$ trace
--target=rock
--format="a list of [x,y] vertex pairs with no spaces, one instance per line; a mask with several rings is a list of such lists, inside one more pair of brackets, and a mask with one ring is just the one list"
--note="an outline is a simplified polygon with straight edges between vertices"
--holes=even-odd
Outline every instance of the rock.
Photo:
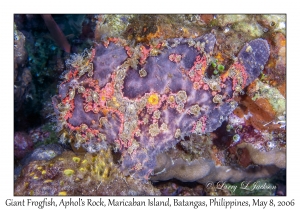
[[28,153],[33,150],[33,142],[29,136],[29,135],[24,132],[16,132],[14,135],[14,156],[19,159],[21,159]]

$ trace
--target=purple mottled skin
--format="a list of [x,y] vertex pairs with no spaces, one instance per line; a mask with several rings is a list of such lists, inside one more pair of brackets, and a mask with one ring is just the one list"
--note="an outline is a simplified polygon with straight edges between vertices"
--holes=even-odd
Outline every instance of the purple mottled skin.
[[[86,92],[78,95],[75,86],[74,107],[71,117],[66,122],[71,129],[84,123],[89,129],[82,130],[79,136],[85,137],[86,130],[98,129],[106,138],[101,140],[93,134],[81,145],[91,151],[96,151],[112,143],[122,154],[122,163],[121,167],[125,174],[130,174],[140,179],[147,180],[155,167],[156,155],[165,151],[176,145],[181,138],[192,133],[203,134],[213,131],[218,128],[229,114],[233,111],[236,106],[233,96],[240,93],[244,87],[254,80],[261,72],[269,57],[269,47],[265,40],[257,39],[250,42],[243,47],[238,56],[238,61],[236,65],[228,70],[228,77],[208,77],[205,72],[208,67],[216,40],[213,34],[207,34],[193,39],[176,38],[164,41],[164,47],[159,48],[159,53],[148,54],[141,50],[141,46],[130,48],[134,53],[129,55],[128,48],[117,42],[112,42],[107,45],[99,44],[95,49],[95,55],[92,60],[93,66],[92,80],[97,80],[97,87],[87,85],[84,81],[89,81],[86,74],[67,81],[60,86],[60,101],[67,100],[70,95],[70,89],[74,80],[85,88]],[[102,104],[101,110],[91,111],[86,112],[83,107],[87,105],[94,107],[101,102]],[[100,126],[96,123],[101,118],[107,118],[105,126]],[[115,87],[110,96],[103,93],[111,90],[108,85]],[[146,57],[146,62],[142,62],[141,57]],[[144,49],[154,49],[148,46]],[[91,144],[94,149],[88,149]],[[100,101],[105,99],[105,104]]]

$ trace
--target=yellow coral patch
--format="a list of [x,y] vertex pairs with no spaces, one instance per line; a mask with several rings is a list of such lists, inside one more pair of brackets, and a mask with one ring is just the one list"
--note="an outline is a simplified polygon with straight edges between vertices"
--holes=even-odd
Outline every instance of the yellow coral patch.
[[82,172],[86,171],[86,169],[81,167],[79,170]]
[[109,172],[109,168],[105,168],[105,169],[102,176],[104,178],[108,178]]
[[77,163],[81,162],[80,161],[80,158],[78,157],[73,157],[72,160]]
[[218,52],[216,56],[215,57],[219,62],[223,62],[224,61],[224,57],[223,57],[222,53]]
[[45,183],[49,183],[53,181],[54,180],[48,179],[43,182]]
[[64,172],[65,175],[69,176],[73,174],[74,172],[74,170],[70,169],[65,169]]
[[67,194],[67,192],[66,191],[62,191],[57,194],[60,196],[66,196]]
[[157,93],[154,93],[150,95],[148,99],[148,103],[151,105],[157,105],[159,102],[159,97]]

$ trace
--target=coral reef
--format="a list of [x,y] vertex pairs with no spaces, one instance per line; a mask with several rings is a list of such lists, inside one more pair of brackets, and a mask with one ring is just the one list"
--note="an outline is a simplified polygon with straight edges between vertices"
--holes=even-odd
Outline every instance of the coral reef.
[[[186,182],[192,182],[196,181],[203,184],[210,182],[226,182],[253,181],[262,178],[267,178],[286,168],[286,159],[285,136],[274,132],[271,135],[267,130],[262,131],[256,130],[251,126],[245,125],[245,121],[232,113],[228,117],[228,123],[225,127],[227,131],[221,133],[221,135],[230,136],[232,138],[220,138],[216,132],[209,135],[192,135],[189,139],[181,140],[180,145],[183,149],[173,149],[161,154],[157,155],[157,165],[151,178],[152,181],[169,180],[174,178]],[[234,131],[234,135],[229,133]]]
[[33,161],[42,160],[50,160],[59,155],[64,151],[64,149],[61,145],[57,144],[50,144],[46,145],[40,146],[38,148],[34,149],[32,153],[28,154],[21,162],[22,165],[26,165],[31,162]]
[[96,154],[75,154],[74,152],[66,151],[59,156],[49,161],[42,160],[40,161],[33,161],[24,168],[15,185],[14,195],[99,195],[160,195],[160,191],[156,189],[148,182],[146,185],[131,177],[124,177],[114,163],[113,158],[110,151],[101,150]]
[[[224,14],[168,15],[111,14],[97,15],[51,15],[65,37],[63,43],[69,42],[72,55],[62,51],[57,44],[64,48],[58,35],[50,34],[41,15],[16,14],[14,20],[15,54],[14,77],[15,135],[20,141],[15,141],[15,156],[14,163],[15,195],[285,195],[286,139],[286,58],[285,15],[228,15]],[[271,185],[273,189],[261,191],[229,190],[248,182]],[[31,143],[24,147],[27,138]],[[226,182],[225,189],[219,186]]]
[[17,29],[16,25],[14,23],[14,111],[18,111],[21,107],[23,103],[23,101],[29,97],[29,90],[30,84],[32,80],[32,76],[29,69],[25,67],[27,55],[27,52],[25,48],[25,41],[26,39],[23,33],[18,30]]
[[17,31],[17,27],[14,23],[14,55],[15,69],[19,67],[17,66],[20,66],[24,65],[25,59],[26,61],[27,53],[25,49],[25,41],[26,39],[23,33],[18,30]]
[[58,45],[60,47],[65,51],[68,53],[72,52],[71,51],[71,46],[68,42],[66,38],[61,30],[54,20],[52,16],[49,14],[43,14],[41,15],[44,20],[46,25],[55,41]]
[[19,71],[21,72],[15,72],[14,92],[14,110],[15,112],[19,111],[24,101],[26,101],[31,98],[32,98],[32,95],[30,93],[32,77],[30,70],[28,68],[24,68]]
[[[57,45],[46,26],[45,22],[39,14],[15,14],[14,19],[15,25],[14,29],[15,46],[14,44],[15,56],[15,71],[14,75],[15,79],[14,85],[15,127],[15,131],[28,131],[33,127],[37,127],[45,123],[49,122],[49,111],[46,115],[45,110],[48,103],[51,104],[51,97],[55,94],[61,75],[65,68],[65,60],[69,57],[69,53],[63,52]],[[91,24],[92,20],[85,15],[51,15],[66,36],[66,38],[71,45],[72,52],[81,51],[82,48],[88,48],[93,44],[91,40],[85,36],[90,36],[88,29],[83,30],[85,25]],[[24,75],[28,79],[23,81]],[[53,108],[51,112],[53,115]]]
[[191,183],[187,183],[181,182],[177,180],[174,180],[172,183],[168,182],[164,182],[154,183],[154,186],[160,190],[162,196],[182,196],[205,195],[206,193],[205,188],[202,184],[196,183],[198,184]]
[[[107,149],[108,145],[115,144],[115,149],[122,152],[122,167],[125,173],[146,180],[155,167],[155,156],[160,153],[174,146],[183,137],[192,133],[203,134],[213,131],[221,125],[227,115],[231,113],[237,104],[232,98],[242,92],[244,88],[260,74],[269,57],[269,47],[265,40],[257,39],[245,44],[239,54],[236,62],[224,73],[219,76],[209,76],[206,72],[211,63],[210,59],[216,39],[213,34],[208,34],[192,39],[176,38],[158,42],[151,46],[139,45],[133,48],[127,45],[125,40],[110,38],[105,42],[100,44],[90,52],[86,51],[82,54],[76,54],[67,62],[71,69],[65,75],[65,79],[59,87],[59,96],[52,98],[55,106],[61,128],[74,133],[69,138],[76,148],[84,147],[88,152],[96,152],[103,148]],[[64,132],[61,136],[62,143],[67,138]],[[223,71],[224,67],[218,67]]]
[[157,166],[151,179],[151,180],[155,181],[160,180],[167,180],[175,178],[184,182],[192,182],[196,181],[200,183],[206,184],[208,182],[216,182],[220,181],[224,182],[227,181],[231,182],[248,181],[252,181],[261,178],[269,177],[279,171],[278,167],[282,168],[286,168],[285,161],[285,150],[274,150],[267,152],[261,152],[248,145],[240,145],[240,148],[247,147],[248,150],[250,147],[250,157],[254,163],[261,166],[256,166],[248,167],[248,169],[242,169],[236,168],[229,166],[216,166],[215,162],[210,159],[206,159],[202,158],[191,161],[186,161],[182,159],[172,159],[165,154],[161,154],[157,156]]
[[59,139],[59,135],[56,131],[56,126],[55,122],[50,122],[41,126],[30,130],[29,133],[32,139],[35,144],[35,147],[39,147],[41,145],[54,144],[58,143]]
[[59,155],[64,151],[64,149],[61,145],[57,144],[47,144],[49,145],[44,145],[39,147],[35,149],[17,162],[16,163],[14,169],[14,173],[15,181],[20,176],[22,169],[26,166],[31,162],[39,160],[50,160]]

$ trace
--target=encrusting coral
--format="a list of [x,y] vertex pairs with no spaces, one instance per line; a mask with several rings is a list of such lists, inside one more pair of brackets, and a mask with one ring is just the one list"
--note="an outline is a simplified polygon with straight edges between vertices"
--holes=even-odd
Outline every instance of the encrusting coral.
[[165,154],[161,154],[157,156],[157,166],[151,179],[153,181],[164,180],[168,180],[174,178],[186,182],[192,182],[196,181],[205,184],[210,181],[211,182],[215,182],[219,181],[223,182],[227,181],[231,182],[248,181],[252,181],[261,178],[269,177],[279,171],[280,168],[285,168],[286,164],[285,157],[286,159],[285,150],[272,150],[267,152],[256,149],[250,144],[241,143],[238,147],[242,148],[246,147],[250,153],[251,158],[253,162],[258,165],[249,167],[246,169],[230,166],[217,166],[213,160],[201,158],[190,161],[183,160],[183,158],[173,159],[169,156]]
[[23,170],[15,185],[14,195],[96,195],[160,195],[160,192],[150,184],[141,184],[138,180],[122,175],[114,163],[111,151],[100,150],[97,154],[92,154],[88,153],[84,154],[76,154],[73,152],[67,151],[49,161],[44,160],[34,161],[30,162]]

